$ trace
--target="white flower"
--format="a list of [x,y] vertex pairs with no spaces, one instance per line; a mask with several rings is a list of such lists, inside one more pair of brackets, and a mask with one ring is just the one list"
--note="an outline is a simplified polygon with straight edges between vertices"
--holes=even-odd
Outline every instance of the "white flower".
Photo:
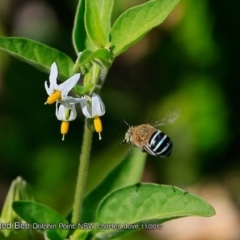
[[93,93],[92,97],[86,96],[84,96],[86,100],[85,102],[80,102],[83,113],[87,118],[94,118],[96,116],[101,116],[105,114],[105,106],[100,97],[100,96],[94,93]]
[[59,108],[58,106],[58,102],[56,105],[56,116],[58,120],[63,121],[72,121],[76,119],[77,113],[75,105],[71,105],[71,108],[69,108],[62,104],[59,105]]
[[45,104],[51,104],[57,101],[63,104],[65,103],[69,106],[68,104],[80,102],[81,100],[77,98],[74,98],[67,96],[69,92],[77,83],[80,77],[80,73],[78,73],[74,75],[62,83],[58,85],[57,82],[58,71],[56,63],[54,62],[51,66],[50,75],[49,77],[50,85],[49,87],[46,80],[45,84],[45,88],[49,96]]
[[[69,121],[72,121],[76,119],[77,113],[76,108],[74,104],[73,105],[72,103],[70,108],[65,106],[66,105],[56,103],[56,116],[58,120],[62,121],[61,128],[61,134],[63,135],[62,140],[64,140],[64,138],[68,131],[69,127]],[[58,106],[59,104],[59,108]]]
[[94,93],[93,92],[92,97],[86,96],[83,97],[87,100],[85,101],[81,101],[80,103],[82,110],[83,114],[88,118],[94,118],[94,126],[97,133],[98,131],[99,135],[99,139],[101,139],[102,125],[101,121],[99,117],[104,115],[105,113],[105,106],[99,95],[98,95]]

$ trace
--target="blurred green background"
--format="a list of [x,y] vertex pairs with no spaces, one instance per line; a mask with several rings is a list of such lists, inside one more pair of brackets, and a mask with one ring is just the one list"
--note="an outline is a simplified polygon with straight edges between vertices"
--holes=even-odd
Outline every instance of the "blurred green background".
[[[148,155],[143,181],[175,185],[196,193],[213,204],[216,199],[226,200],[233,211],[227,210],[228,216],[221,215],[224,221],[229,218],[232,226],[239,224],[240,187],[240,133],[239,122],[240,118],[239,83],[240,68],[239,63],[240,50],[239,46],[240,38],[239,16],[240,2],[236,1],[192,0],[182,0],[163,24],[154,29],[138,43],[116,59],[109,73],[101,95],[106,107],[106,115],[102,118],[104,129],[101,142],[98,138],[98,134],[94,134],[91,164],[88,185],[88,190],[98,183],[113,164],[119,161],[120,157],[132,148],[130,145],[118,146],[124,137],[127,126],[123,123],[124,118],[131,126],[143,123],[153,123],[179,107],[181,110],[180,116],[172,125],[160,128],[171,137],[174,145],[172,156],[165,160]],[[63,143],[59,131],[60,123],[55,116],[55,106],[44,106],[47,96],[43,83],[48,79],[48,75],[0,51],[0,206],[2,206],[10,184],[17,176],[21,176],[31,184],[39,201],[65,214],[72,205],[78,165],[78,160],[82,138],[84,119],[80,111],[77,120],[71,122],[69,131]],[[34,0],[5,0],[0,2],[0,35],[27,37],[44,43],[60,50],[76,59],[71,40],[71,34],[77,1]],[[163,232],[169,227],[167,222],[162,230],[138,233],[125,239],[170,239],[169,234]],[[143,2],[139,0],[125,1],[116,0],[113,20],[128,8]],[[214,239],[240,239],[239,227],[232,230],[226,236],[212,228],[213,233],[220,235]],[[210,238],[200,236],[197,230],[190,238],[182,226],[185,239],[213,239],[209,231],[207,234]],[[219,220],[222,206],[214,218]],[[223,225],[225,233],[228,225]],[[10,239],[18,239],[16,234]],[[178,227],[182,220],[177,220]],[[213,226],[221,227],[214,222]],[[179,234],[177,239],[182,239]]]

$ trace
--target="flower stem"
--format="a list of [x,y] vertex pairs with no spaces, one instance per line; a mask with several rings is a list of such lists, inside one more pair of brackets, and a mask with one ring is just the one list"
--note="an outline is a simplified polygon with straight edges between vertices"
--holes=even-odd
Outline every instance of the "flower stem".
[[92,131],[89,130],[87,124],[87,119],[85,119],[84,133],[83,137],[82,150],[79,160],[80,160],[78,174],[76,187],[75,194],[75,198],[73,208],[72,219],[72,223],[76,224],[80,222],[81,221],[81,217],[83,201],[84,197],[86,181],[88,170],[90,156],[92,137]]

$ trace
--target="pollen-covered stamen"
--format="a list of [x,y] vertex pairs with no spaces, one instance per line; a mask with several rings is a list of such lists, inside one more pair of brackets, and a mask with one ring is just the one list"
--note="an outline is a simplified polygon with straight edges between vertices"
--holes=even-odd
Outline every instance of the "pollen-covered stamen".
[[99,134],[99,140],[101,140],[102,125],[101,120],[98,116],[95,116],[94,119],[94,125],[96,132],[100,133]]
[[64,138],[68,131],[69,127],[69,122],[67,121],[63,121],[61,125],[61,134],[63,135],[62,139],[64,142]]
[[46,102],[44,103],[47,104],[52,104],[52,103],[56,102],[56,101],[61,99],[61,92],[57,90],[53,90],[55,91],[48,97]]

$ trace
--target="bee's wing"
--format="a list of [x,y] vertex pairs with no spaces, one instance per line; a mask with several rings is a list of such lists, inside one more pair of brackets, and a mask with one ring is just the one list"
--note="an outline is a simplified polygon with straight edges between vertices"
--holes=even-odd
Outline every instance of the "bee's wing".
[[168,125],[171,124],[179,117],[180,113],[180,109],[178,107],[177,109],[168,114],[162,119],[160,121],[156,121],[154,124],[155,127],[158,126]]

